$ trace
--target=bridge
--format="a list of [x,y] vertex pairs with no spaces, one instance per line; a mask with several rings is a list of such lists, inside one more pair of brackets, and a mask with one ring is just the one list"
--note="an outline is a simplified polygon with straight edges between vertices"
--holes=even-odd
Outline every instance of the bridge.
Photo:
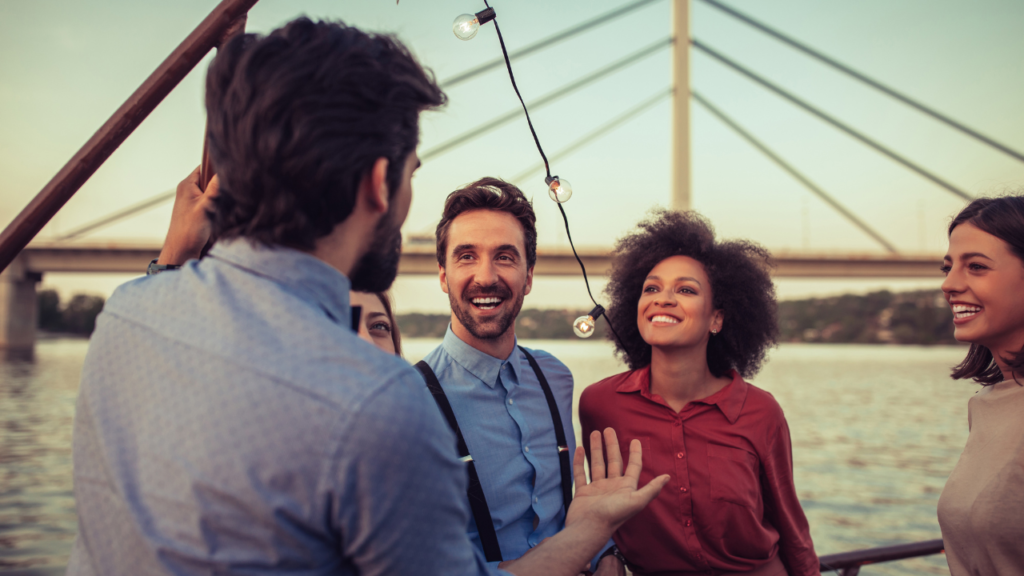
[[[147,264],[159,255],[160,245],[155,243],[141,244],[106,242],[76,243],[55,243],[35,242],[26,247],[0,275],[0,346],[11,348],[29,348],[35,343],[38,308],[35,288],[46,273],[144,273]],[[939,270],[941,255],[841,255],[779,253],[776,257],[774,276],[782,277],[913,278],[942,278]],[[539,276],[581,276],[579,265],[570,249],[539,247],[535,274]],[[434,246],[425,243],[404,246],[398,273],[406,275],[436,275],[437,269]],[[607,249],[585,248],[576,251],[592,277],[606,277],[611,269],[611,256]]]
[[[797,183],[885,250],[885,255],[776,253],[775,277],[939,278],[940,255],[905,253],[860,216],[812,180],[690,84],[690,48],[710,59],[891,160],[936,187],[961,199],[971,199],[971,194],[883,143],[872,138],[690,34],[690,0],[672,0],[671,33],[644,48],[594,70],[529,102],[529,109],[537,109],[663,50],[672,50],[672,82],[641,103],[612,117],[564,148],[547,155],[544,162],[511,179],[514,183],[569,155],[588,143],[604,136],[664,99],[672,98],[671,208],[686,211],[691,205],[690,105],[696,103],[763,155]],[[41,229],[204,56],[232,35],[244,31],[246,14],[258,0],[223,0],[145,81],[0,234],[0,348],[31,346],[35,337],[35,289],[44,274],[54,272],[102,272],[143,273],[147,263],[158,254],[159,246],[95,242],[32,242]],[[716,0],[695,0],[853,80],[861,83],[954,130],[1003,154],[1024,162],[1024,154],[990,138],[798,40]],[[511,76],[511,60],[552,46],[592,28],[604,26],[660,0],[635,0],[592,19],[574,24],[505,55]],[[449,140],[419,153],[422,159],[440,156],[528,113],[526,101],[522,107],[480,123]],[[575,254],[569,249],[541,248],[535,273],[539,275],[581,276]],[[413,244],[405,248],[399,270],[400,274],[436,274],[433,245]],[[173,192],[156,196],[63,236],[66,241],[173,198]],[[606,275],[611,265],[607,248],[578,250],[579,259],[591,274]],[[441,81],[445,90],[507,63],[501,57]],[[214,172],[204,149],[200,182],[207,182]]]

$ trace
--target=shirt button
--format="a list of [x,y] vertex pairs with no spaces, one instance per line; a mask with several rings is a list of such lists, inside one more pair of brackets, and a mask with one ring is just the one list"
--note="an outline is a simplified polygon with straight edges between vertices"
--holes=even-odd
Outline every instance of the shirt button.
[[693,523],[689,520],[688,519],[685,523],[686,528],[687,527],[690,527],[692,524]]
[[512,405],[513,403],[513,399],[509,399],[508,402],[509,405]]
[[528,453],[530,450],[529,446],[526,446],[524,449],[524,451]]
[[685,456],[684,452],[678,452],[676,455],[677,459],[681,459]]
[[684,493],[688,492],[688,489],[685,487],[680,487],[680,491]]
[[538,503],[539,501],[538,497],[534,497],[533,499],[534,503]]

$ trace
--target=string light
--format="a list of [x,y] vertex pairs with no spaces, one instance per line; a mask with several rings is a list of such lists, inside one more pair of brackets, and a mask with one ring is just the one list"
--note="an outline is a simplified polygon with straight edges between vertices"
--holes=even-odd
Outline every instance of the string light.
[[481,25],[495,19],[496,14],[493,8],[489,7],[475,14],[463,14],[457,17],[453,24],[453,31],[456,37],[462,40],[467,41],[475,37]]
[[548,185],[548,194],[551,199],[557,203],[561,204],[566,202],[572,197],[572,187],[569,182],[556,176],[546,177],[545,181]]
[[594,334],[596,325],[595,321],[604,313],[604,308],[598,304],[591,312],[584,316],[577,318],[573,324],[574,333],[581,338],[589,338]]
[[[596,319],[604,314],[604,308],[597,303],[591,292],[585,266],[576,251],[569,228],[567,215],[561,205],[571,198],[572,188],[568,181],[552,175],[549,164],[529,115],[529,112],[516,84],[511,64],[494,10],[490,6],[487,0],[484,1],[486,9],[473,15],[465,14],[458,17],[453,26],[453,30],[458,38],[468,40],[475,36],[481,24],[493,21],[495,29],[513,88],[523,108],[527,123],[545,167],[546,176],[545,180],[550,198],[555,201],[565,224],[566,234],[575,257],[580,266],[588,295],[596,307],[587,315],[579,317],[573,324],[574,333],[581,338],[589,338],[595,331]],[[623,342],[611,322],[604,316],[609,328],[621,347]]]

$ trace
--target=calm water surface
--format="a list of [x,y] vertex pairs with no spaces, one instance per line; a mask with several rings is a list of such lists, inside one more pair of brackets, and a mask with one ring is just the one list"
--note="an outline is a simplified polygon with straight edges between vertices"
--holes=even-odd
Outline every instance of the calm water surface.
[[[924,348],[845,345],[784,345],[773,352],[769,362],[753,383],[773,393],[786,412],[793,438],[797,489],[811,525],[813,539],[819,554],[936,538],[940,535],[934,512],[938,496],[967,439],[966,403],[976,387],[948,380],[948,367],[963,358],[963,347]],[[85,340],[41,340],[32,356],[0,358],[0,573],[39,576],[62,573],[77,528],[71,482],[71,428],[80,369],[88,345]],[[576,401],[584,386],[624,369],[607,343],[576,341],[523,342],[555,354],[572,370],[577,382]],[[949,574],[943,556],[866,567],[861,574]],[[411,339],[403,343],[409,361],[417,361],[440,341]]]

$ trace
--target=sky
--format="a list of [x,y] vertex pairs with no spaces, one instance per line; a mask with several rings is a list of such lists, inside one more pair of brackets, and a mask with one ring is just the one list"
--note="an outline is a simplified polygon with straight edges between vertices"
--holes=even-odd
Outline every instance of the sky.
[[[0,0],[0,225],[6,225],[217,3],[209,0],[103,0]],[[1024,3],[1011,0],[978,0],[970,3],[941,0],[727,0],[731,6],[1018,151],[1024,150],[1024,116],[1020,112],[1024,81]],[[945,226],[964,201],[813,117],[694,49],[691,53],[690,85],[906,253],[940,255],[945,249]],[[1024,190],[1024,164],[973,140],[837,72],[698,0],[691,0],[691,35],[975,196]],[[749,238],[777,252],[880,253],[884,250],[697,104],[691,103],[692,206],[710,219],[722,238]],[[571,181],[575,195],[565,206],[577,246],[609,247],[652,207],[669,205],[671,181],[671,103],[666,98],[637,117],[553,163],[553,172]],[[209,56],[176,88],[37,237],[44,241],[174,187],[199,163],[204,125],[202,82]],[[458,14],[481,10],[484,3],[466,0],[261,0],[249,14],[248,31],[265,33],[299,15],[342,20],[365,29],[396,34],[441,81],[501,55],[493,26],[485,25],[475,39],[464,43],[453,36],[450,25]],[[517,82],[528,103],[671,34],[671,0],[661,0],[578,36],[513,61]],[[414,179],[414,202],[404,230],[409,235],[432,231],[447,193],[484,175],[513,178],[540,160],[523,118],[426,161]],[[549,157],[615,116],[671,87],[671,49],[663,49],[629,67],[530,112],[542,144]],[[505,70],[500,67],[448,90],[449,106],[421,118],[421,153],[519,106]],[[506,44],[511,51],[628,3],[623,0],[493,0]],[[159,242],[167,228],[169,203],[82,238],[84,242],[106,240]],[[782,297],[932,286],[932,281],[779,280]],[[568,246],[557,207],[547,198],[541,171],[517,183],[535,200],[540,246]],[[580,279],[539,278],[527,307],[587,307]],[[432,278],[402,277],[395,286],[399,311],[444,309],[447,301]],[[48,274],[42,284],[68,294],[80,291],[107,294],[128,276]]]

